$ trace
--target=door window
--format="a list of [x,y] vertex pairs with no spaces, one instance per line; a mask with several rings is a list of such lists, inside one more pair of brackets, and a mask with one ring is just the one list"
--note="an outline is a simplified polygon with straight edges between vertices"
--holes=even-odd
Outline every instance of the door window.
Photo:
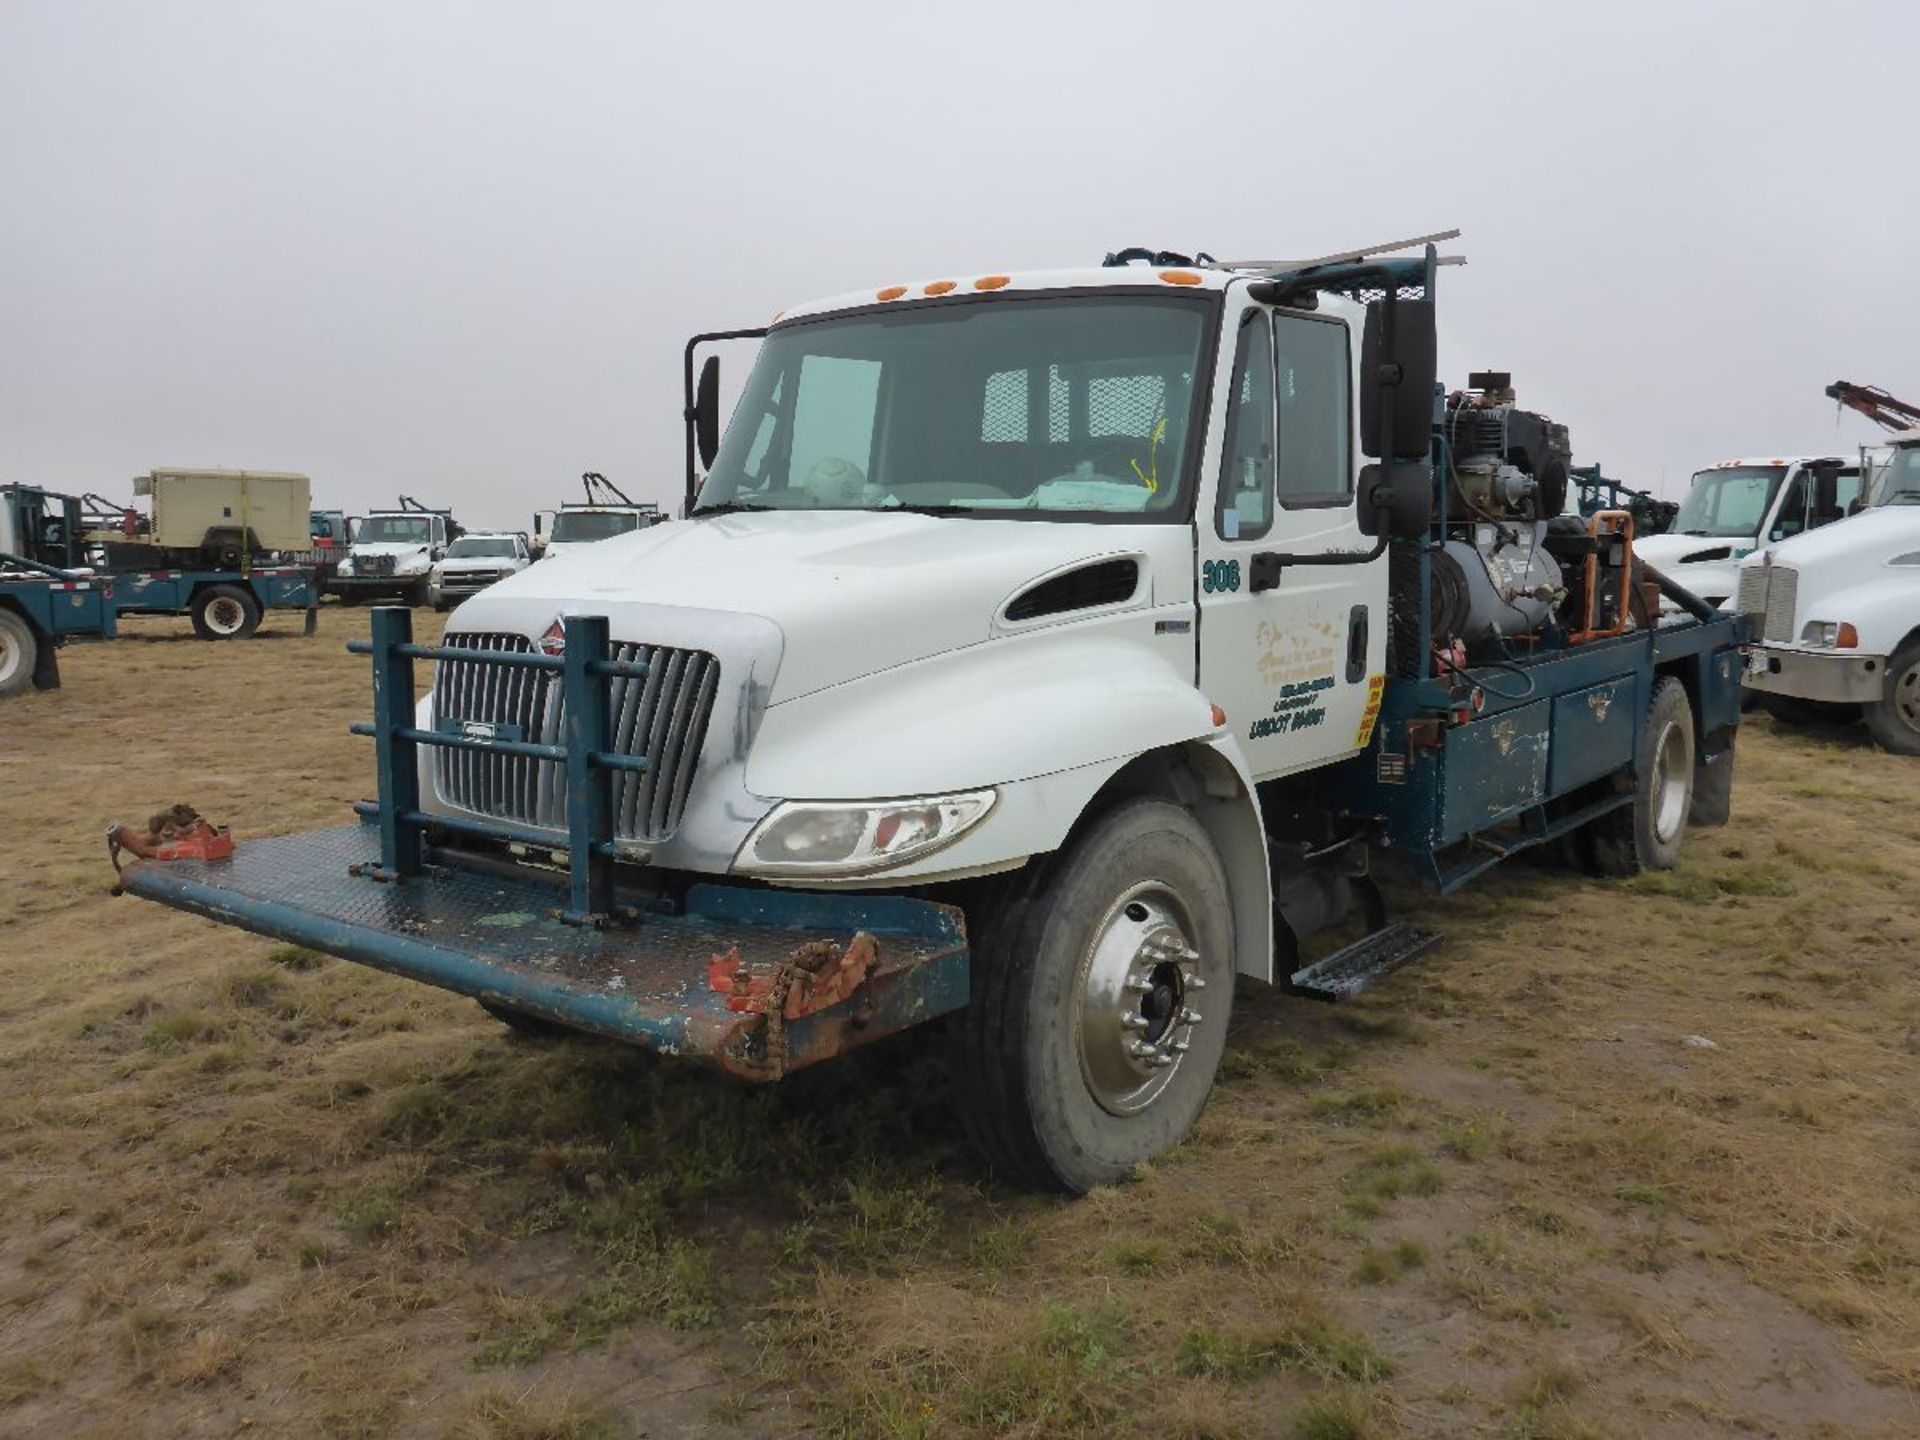
[[1223,540],[1249,540],[1264,536],[1271,527],[1275,485],[1275,452],[1274,355],[1272,333],[1266,311],[1250,310],[1242,322],[1229,402],[1223,468],[1216,504],[1216,530]]
[[1289,508],[1346,504],[1352,495],[1350,369],[1347,327],[1343,324],[1278,314],[1274,326],[1277,340],[1278,490],[1280,503]]

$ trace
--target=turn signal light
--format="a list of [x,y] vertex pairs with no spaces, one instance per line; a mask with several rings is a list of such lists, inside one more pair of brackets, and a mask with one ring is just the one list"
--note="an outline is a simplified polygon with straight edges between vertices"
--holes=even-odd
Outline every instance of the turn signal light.
[[1217,728],[1222,728],[1226,725],[1227,719],[1226,713],[1222,707],[1217,704],[1211,704],[1211,717],[1213,725]]
[[1841,622],[1838,627],[1835,643],[1838,648],[1856,648],[1859,644],[1859,637],[1856,627],[1848,622]]

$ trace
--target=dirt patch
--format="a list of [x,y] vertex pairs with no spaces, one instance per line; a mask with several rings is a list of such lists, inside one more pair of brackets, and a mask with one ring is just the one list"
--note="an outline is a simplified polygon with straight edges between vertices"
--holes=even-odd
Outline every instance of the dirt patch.
[[1605,885],[1519,867],[1446,904],[1395,897],[1449,943],[1349,1008],[1333,1010],[1244,989],[1220,1089],[1191,1144],[1127,1185],[1073,1204],[1001,1190],[958,1142],[931,1031],[770,1093],[592,1044],[528,1044],[458,999],[107,893],[103,827],[184,799],[248,837],[338,823],[371,784],[369,752],[345,730],[369,708],[363,662],[343,652],[366,612],[327,610],[318,637],[205,645],[180,622],[130,622],[127,641],[64,653],[65,690],[7,702],[0,747],[0,1079],[0,1434],[441,1436],[786,1434],[929,1435],[1904,1435],[1920,1432],[1920,1007],[1910,947],[1920,928],[1920,766],[1835,738],[1750,726],[1731,828],[1693,834],[1681,871]]

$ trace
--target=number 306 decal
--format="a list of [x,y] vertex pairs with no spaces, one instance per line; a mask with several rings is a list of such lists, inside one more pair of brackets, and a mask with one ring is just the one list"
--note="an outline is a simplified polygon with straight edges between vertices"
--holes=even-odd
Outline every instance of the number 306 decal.
[[1241,570],[1239,560],[1203,561],[1203,593],[1237,592],[1241,586]]

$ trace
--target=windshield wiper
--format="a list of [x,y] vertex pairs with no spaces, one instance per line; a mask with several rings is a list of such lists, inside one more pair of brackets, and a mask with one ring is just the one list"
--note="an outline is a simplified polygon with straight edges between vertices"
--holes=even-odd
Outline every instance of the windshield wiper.
[[784,507],[778,507],[750,502],[731,501],[696,507],[690,513],[690,518],[698,518],[704,516],[746,512],[764,512]]
[[978,507],[947,503],[935,504],[920,504],[895,503],[878,505],[871,508],[877,513],[907,513],[937,516],[947,516],[978,513]]

